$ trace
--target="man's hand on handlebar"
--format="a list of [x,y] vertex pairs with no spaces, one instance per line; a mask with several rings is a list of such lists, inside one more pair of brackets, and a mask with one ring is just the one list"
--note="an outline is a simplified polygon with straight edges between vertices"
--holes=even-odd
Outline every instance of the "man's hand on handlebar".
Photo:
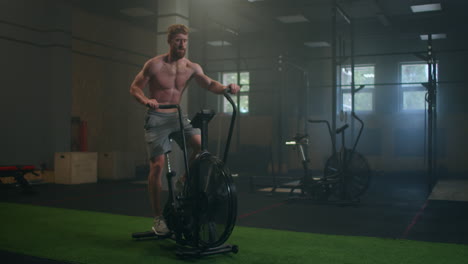
[[159,103],[154,99],[149,99],[146,104],[146,106],[150,108],[155,109],[159,108]]
[[241,87],[239,85],[235,84],[229,84],[226,89],[229,93],[234,94],[235,94],[240,91]]

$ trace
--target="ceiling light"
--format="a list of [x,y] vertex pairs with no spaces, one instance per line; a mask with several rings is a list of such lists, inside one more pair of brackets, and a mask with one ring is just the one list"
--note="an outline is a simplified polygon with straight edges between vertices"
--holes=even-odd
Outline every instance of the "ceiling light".
[[237,36],[238,35],[240,34],[236,31],[227,27],[225,27],[224,31],[225,29],[225,31]]
[[121,9],[120,12],[128,16],[135,17],[139,17],[150,16],[155,15],[155,13],[147,9],[139,7],[134,7],[136,8],[129,8]]
[[330,44],[328,42],[322,41],[318,41],[316,42],[305,42],[304,45],[311,48],[326,47],[330,47]]
[[[440,33],[442,34],[431,34],[432,40],[441,39],[446,39],[447,37],[445,33]],[[420,35],[421,40],[428,40],[428,35],[426,34],[424,35]]]
[[214,41],[208,41],[207,44],[213,46],[217,47],[224,46],[231,46],[231,43],[228,42],[223,40],[218,40]]
[[308,20],[302,15],[293,15],[289,16],[280,16],[275,18],[277,19],[283,23],[294,23],[307,22]]
[[421,12],[425,12],[438,11],[442,9],[440,3],[435,3],[437,4],[429,4],[417,5],[413,5],[412,4],[411,9],[413,13]]

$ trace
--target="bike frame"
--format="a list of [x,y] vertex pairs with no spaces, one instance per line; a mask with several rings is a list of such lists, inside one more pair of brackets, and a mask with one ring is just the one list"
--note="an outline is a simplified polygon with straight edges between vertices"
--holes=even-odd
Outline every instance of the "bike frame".
[[[173,186],[173,179],[176,174],[171,169],[168,154],[166,154],[166,163],[168,170],[167,176],[169,196],[173,201],[168,200],[168,203],[172,202],[170,205],[173,209],[175,224],[175,231],[174,229],[176,243],[183,246],[188,245],[199,247],[200,240],[199,233],[200,224],[198,215],[194,216],[195,237],[194,237],[188,241],[183,238],[184,230],[184,225],[181,221],[183,210],[181,201],[187,200],[189,197],[176,196],[172,186]],[[174,104],[172,105],[160,105],[159,109],[166,109],[177,108],[179,120],[180,129],[182,132],[182,148],[184,159],[184,163],[186,174],[186,178],[185,182],[192,182],[192,176],[196,190],[198,190],[199,182],[198,175],[194,175],[190,174],[189,163],[187,157],[187,149],[185,136],[183,134],[183,126],[181,109],[179,105]],[[201,136],[202,142],[201,146],[202,152],[196,156],[199,158],[210,154],[207,149],[207,139],[208,123],[214,115],[214,111],[202,110],[192,122],[197,122],[201,129]],[[237,107],[226,89],[224,92],[224,96],[231,104],[233,108],[229,131],[223,158],[223,164],[225,165],[227,161],[231,141],[237,114]],[[214,254],[232,251],[233,252],[237,251],[237,245],[234,250],[233,247],[225,247],[218,249],[202,249],[209,254]],[[200,207],[198,199],[200,198],[196,197],[193,199],[194,211],[198,212]],[[183,189],[186,190],[187,186],[186,184]],[[197,118],[200,120],[195,120]]]
[[[340,192],[343,196],[345,194],[344,187],[346,180],[344,178],[349,164],[352,159],[364,127],[363,121],[352,111],[352,116],[359,122],[361,126],[357,137],[353,145],[352,149],[348,150],[345,143],[345,131],[349,126],[347,123],[334,131],[337,135],[341,134],[341,142],[340,150],[337,149],[333,139],[333,133],[330,124],[327,120],[308,120],[309,123],[319,123],[326,124],[332,144],[332,152],[331,157],[336,157],[336,170],[332,174],[324,175],[317,180],[309,176],[309,159],[307,155],[308,141],[308,135],[296,135],[293,139],[298,151],[298,155],[301,157],[304,173],[300,186],[316,186],[320,185],[342,183]],[[291,194],[296,188],[296,187],[291,190]]]

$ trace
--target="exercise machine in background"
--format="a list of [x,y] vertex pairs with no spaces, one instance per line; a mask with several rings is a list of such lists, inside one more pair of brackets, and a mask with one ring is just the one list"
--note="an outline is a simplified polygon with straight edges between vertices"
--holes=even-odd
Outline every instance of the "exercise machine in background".
[[[300,158],[303,168],[303,175],[301,179],[294,182],[290,182],[284,185],[290,188],[289,196],[292,198],[297,197],[311,198],[318,201],[327,202],[350,203],[358,203],[361,195],[363,195],[369,186],[371,178],[371,172],[370,167],[365,157],[356,151],[356,149],[364,127],[363,121],[352,111],[351,116],[360,123],[360,129],[352,148],[347,148],[345,141],[345,131],[350,127],[347,123],[332,132],[330,124],[327,120],[308,120],[308,122],[313,124],[320,123],[326,124],[330,138],[332,142],[332,154],[327,160],[323,171],[323,175],[317,176],[313,176],[309,167],[310,160],[308,156],[308,150],[309,136],[306,134],[298,134],[291,140],[286,142],[287,145],[291,145],[295,147]],[[341,136],[341,146],[338,151],[335,144],[332,139],[334,133]],[[295,190],[300,190],[300,195],[295,194]],[[276,191],[274,187],[272,191]]]

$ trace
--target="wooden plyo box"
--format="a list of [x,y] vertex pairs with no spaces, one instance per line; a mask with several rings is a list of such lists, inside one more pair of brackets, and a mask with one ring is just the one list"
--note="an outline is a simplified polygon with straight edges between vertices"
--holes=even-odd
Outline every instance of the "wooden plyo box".
[[135,165],[134,158],[131,153],[123,152],[100,152],[98,158],[98,180],[117,180],[130,179],[135,178]]
[[93,183],[97,182],[97,168],[98,156],[97,152],[56,152],[55,155],[55,183],[60,184],[70,184]]

